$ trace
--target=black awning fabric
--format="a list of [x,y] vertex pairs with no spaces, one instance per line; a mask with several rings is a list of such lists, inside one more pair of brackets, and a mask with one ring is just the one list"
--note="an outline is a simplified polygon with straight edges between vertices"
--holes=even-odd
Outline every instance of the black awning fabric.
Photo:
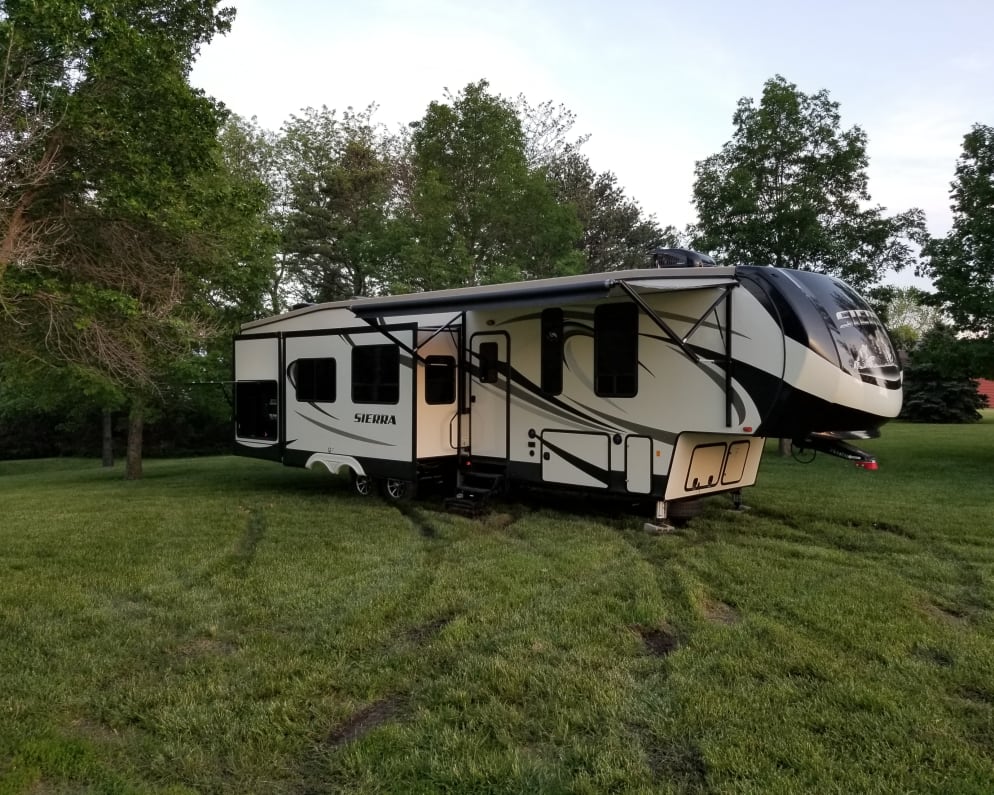
[[738,283],[727,268],[720,275],[715,269],[697,269],[693,275],[661,276],[659,271],[620,272],[615,278],[612,274],[597,274],[419,293],[359,299],[349,304],[349,309],[360,318],[376,318],[429,313],[542,305],[557,301],[578,300],[593,300],[623,295],[618,282],[624,282],[637,292],[670,292],[709,289]]

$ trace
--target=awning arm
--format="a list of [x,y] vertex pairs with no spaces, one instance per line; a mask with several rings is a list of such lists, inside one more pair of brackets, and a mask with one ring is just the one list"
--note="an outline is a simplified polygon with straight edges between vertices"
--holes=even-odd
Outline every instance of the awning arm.
[[731,291],[736,285],[725,285],[722,292],[702,314],[699,318],[685,335],[682,341],[687,342],[690,338],[705,321],[709,314],[717,308],[724,300],[728,299]]
[[726,323],[725,336],[725,421],[726,427],[732,427],[733,391],[733,369],[734,363],[732,346],[733,334],[733,318],[731,294],[731,289],[725,291],[726,302],[725,307],[725,319]]
[[675,345],[681,349],[684,354],[696,364],[700,364],[700,358],[673,330],[647,303],[636,290],[623,280],[614,281],[614,286],[618,286],[639,306],[649,319],[653,321]]
[[[359,315],[368,325],[375,329],[406,353],[410,354],[421,363],[425,365],[425,358],[418,351],[462,317],[462,312],[458,312],[446,321],[445,325],[434,330],[424,342],[417,343],[413,348],[395,337],[391,332],[379,325],[383,318],[373,316]],[[415,342],[418,334],[414,334]]]
[[378,324],[382,321],[382,317],[370,316],[360,316],[367,324],[396,344],[403,350],[422,363],[426,363],[424,358],[418,352],[421,348],[427,344],[438,335],[448,329],[458,320],[462,317],[462,312],[455,315],[442,326],[434,331],[422,342],[416,344],[413,348],[400,340],[395,335]]
[[455,315],[442,326],[434,331],[429,337],[422,342],[416,345],[414,350],[416,351],[428,343],[438,335],[449,328],[453,323],[462,318],[462,312],[459,312]]
[[[702,365],[701,359],[687,343],[690,338],[721,303],[725,301],[724,361],[722,363],[724,371],[725,421],[726,427],[732,427],[733,393],[732,308],[731,291],[738,284],[720,285],[702,285],[702,289],[709,287],[723,287],[721,294],[716,298],[700,316],[682,339],[673,330],[645,301],[631,285],[619,279],[614,285],[620,287],[666,335],[695,364]],[[718,326],[720,331],[720,320]]]
[[363,320],[372,328],[384,336],[418,361],[425,363],[424,359],[417,351],[417,347],[413,348],[399,339],[388,330],[380,326],[378,323],[379,318],[369,317],[362,317]]

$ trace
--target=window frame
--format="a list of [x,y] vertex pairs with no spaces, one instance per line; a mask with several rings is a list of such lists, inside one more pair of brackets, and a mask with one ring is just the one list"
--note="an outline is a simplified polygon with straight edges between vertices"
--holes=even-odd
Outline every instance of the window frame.
[[[354,405],[396,405],[400,403],[400,348],[396,344],[387,343],[371,345],[356,345],[351,350],[351,397]],[[362,381],[357,381],[357,372],[373,377]],[[364,362],[360,357],[368,357]],[[366,369],[372,367],[372,372]]]
[[478,351],[479,363],[479,383],[497,383],[499,378],[499,372],[498,367],[500,359],[499,343],[495,341],[480,342]]
[[[427,405],[453,405],[456,401],[456,360],[453,355],[435,355],[424,357],[424,397]],[[431,388],[434,383],[442,385],[446,391],[442,393],[442,397],[436,397]],[[446,372],[445,381],[437,380],[432,374],[438,372],[440,366],[445,368]]]
[[[235,437],[239,439],[251,439],[275,442],[279,440],[279,388],[277,380],[243,380],[235,382],[234,403]],[[245,432],[241,429],[250,422],[251,428],[249,432]],[[245,393],[250,389],[254,390],[251,395]]]
[[[294,360],[291,364],[293,379],[295,399],[299,402],[312,403],[335,403],[337,399],[337,360],[333,357],[302,357]],[[330,364],[330,397],[325,396],[319,389],[318,376],[318,366],[325,364]],[[313,366],[314,370],[309,375],[309,384],[305,384],[302,370],[305,363],[307,367]],[[311,386],[310,396],[303,390],[303,386]]]
[[637,396],[639,363],[638,359],[640,314],[638,306],[632,303],[605,303],[596,307],[594,313],[594,391],[597,396],[612,398],[631,398]]

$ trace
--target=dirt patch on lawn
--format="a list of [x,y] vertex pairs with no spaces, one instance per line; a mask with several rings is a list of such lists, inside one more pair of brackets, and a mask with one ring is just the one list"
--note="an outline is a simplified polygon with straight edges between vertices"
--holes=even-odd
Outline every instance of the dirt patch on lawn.
[[944,623],[956,625],[962,624],[968,622],[968,612],[959,607],[947,605],[943,605],[927,602],[920,607],[922,613],[934,620]]
[[334,728],[327,738],[325,745],[331,748],[337,748],[362,737],[379,726],[393,719],[401,712],[403,705],[403,699],[398,696],[391,696],[370,704],[358,710]]
[[951,667],[954,663],[954,659],[951,653],[943,649],[932,646],[921,644],[916,644],[912,650],[912,654],[918,658],[928,663],[941,667]]
[[959,688],[956,692],[959,697],[967,701],[988,706],[994,705],[994,691],[987,688],[968,685]]
[[640,636],[648,652],[654,656],[665,657],[679,648],[681,644],[678,636],[674,630],[668,626],[660,627],[648,627],[641,625],[634,625],[631,629]]
[[676,781],[683,785],[682,789],[693,791],[707,791],[707,766],[700,749],[691,742],[658,746],[650,746],[646,752],[646,761],[655,781],[670,783]]
[[704,618],[711,622],[726,625],[733,625],[739,623],[741,619],[740,614],[736,608],[722,601],[713,599],[705,599],[702,604],[701,608]]
[[179,645],[176,649],[176,654],[183,657],[194,658],[199,658],[217,656],[227,656],[234,653],[237,649],[236,645],[228,641],[210,637],[203,637],[190,640]]
[[445,615],[415,626],[408,629],[404,632],[403,639],[408,642],[419,646],[429,642],[436,636],[449,624],[453,621],[454,617],[450,615]]

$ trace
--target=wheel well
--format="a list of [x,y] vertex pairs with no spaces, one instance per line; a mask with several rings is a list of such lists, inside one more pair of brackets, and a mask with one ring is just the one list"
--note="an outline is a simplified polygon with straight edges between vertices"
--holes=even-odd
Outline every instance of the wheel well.
[[308,469],[315,470],[320,466],[325,468],[328,473],[334,476],[338,474],[343,466],[348,466],[340,464],[333,465],[324,460],[319,459],[309,463]]
[[348,476],[354,475],[358,476],[365,475],[362,465],[357,461],[346,456],[314,454],[306,463],[306,468],[310,470],[315,470],[319,465],[322,466],[333,476],[341,474]]

